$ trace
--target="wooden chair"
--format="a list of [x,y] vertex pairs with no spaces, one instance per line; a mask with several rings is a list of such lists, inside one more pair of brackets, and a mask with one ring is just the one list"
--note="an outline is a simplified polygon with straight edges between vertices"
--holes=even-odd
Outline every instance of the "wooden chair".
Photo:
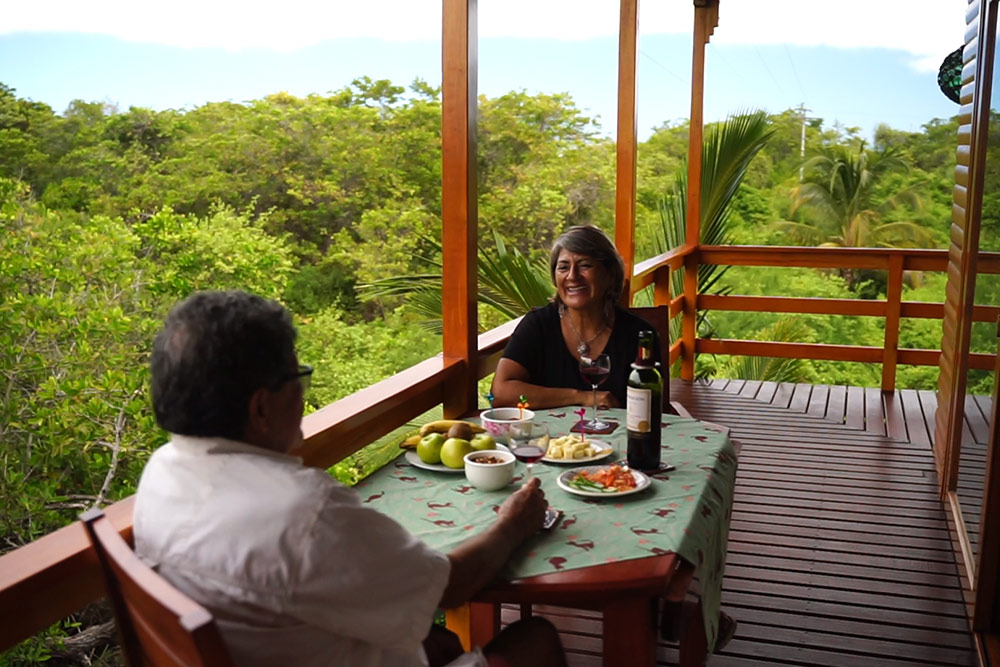
[[94,509],[84,513],[81,518],[102,568],[108,595],[113,607],[126,664],[133,666],[172,667],[228,667],[233,664],[213,618],[207,610],[183,594],[139,559],[102,511]]

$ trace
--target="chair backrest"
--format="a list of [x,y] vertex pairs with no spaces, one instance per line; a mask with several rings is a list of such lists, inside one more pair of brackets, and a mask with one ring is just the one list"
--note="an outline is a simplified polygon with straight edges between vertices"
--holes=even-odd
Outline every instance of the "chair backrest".
[[670,319],[668,306],[654,306],[650,307],[629,307],[630,312],[646,320],[656,330],[660,344],[661,371],[664,378],[662,402],[664,411],[674,413],[674,408],[670,401],[670,384],[669,380],[670,366],[669,361],[670,333],[669,329]]
[[80,516],[97,556],[104,575],[108,596],[112,603],[126,661],[130,666],[149,665],[155,667],[227,667],[233,664],[213,618],[207,610],[186,596],[143,562],[100,510],[91,510]]

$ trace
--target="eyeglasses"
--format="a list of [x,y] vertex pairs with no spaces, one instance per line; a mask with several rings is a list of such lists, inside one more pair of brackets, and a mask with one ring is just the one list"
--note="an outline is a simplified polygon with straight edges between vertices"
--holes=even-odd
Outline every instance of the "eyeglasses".
[[272,391],[276,391],[284,384],[292,380],[299,380],[303,391],[309,388],[311,377],[314,368],[308,365],[299,364],[296,372],[284,375],[274,382],[271,387]]

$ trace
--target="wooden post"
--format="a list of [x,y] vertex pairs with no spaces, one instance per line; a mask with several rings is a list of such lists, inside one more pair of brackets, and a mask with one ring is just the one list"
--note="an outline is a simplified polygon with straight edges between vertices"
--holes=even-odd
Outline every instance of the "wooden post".
[[886,312],[884,324],[885,328],[884,336],[882,377],[881,384],[882,391],[894,391],[895,387],[898,350],[904,256],[900,254],[892,254],[889,261]]
[[469,414],[476,406],[477,304],[477,226],[478,222],[476,160],[477,90],[477,0],[443,0],[442,67],[442,288],[443,352],[445,359],[461,359],[465,365],[457,380],[445,387],[443,399],[445,416],[453,417]]
[[615,245],[625,264],[625,284],[621,299],[621,305],[627,307],[631,305],[630,283],[634,272],[634,256],[635,242],[634,235],[636,191],[637,110],[636,106],[638,22],[638,0],[620,0],[619,58],[616,163]]
[[[689,139],[687,190],[686,243],[696,247],[700,241],[702,149],[703,145],[703,115],[705,48],[718,17],[718,0],[695,0],[695,10],[693,34],[692,82]],[[682,356],[681,377],[686,380],[693,380],[694,374],[697,328],[697,282],[698,252],[693,252],[685,258],[684,293],[684,306],[682,324]]]

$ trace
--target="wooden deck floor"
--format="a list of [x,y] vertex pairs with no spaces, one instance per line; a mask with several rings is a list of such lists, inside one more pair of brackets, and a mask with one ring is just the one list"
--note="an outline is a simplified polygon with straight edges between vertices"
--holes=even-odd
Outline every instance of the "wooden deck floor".
[[[886,667],[924,665],[975,665],[946,519],[936,492],[936,477],[930,448],[935,402],[933,392],[900,392],[884,400],[879,390],[740,382],[682,383],[672,383],[672,399],[682,403],[697,417],[731,427],[732,437],[742,443],[723,597],[723,605],[740,623],[735,637],[723,652],[710,658],[709,667],[783,665],[846,667]],[[536,607],[536,611],[559,626],[573,666],[601,665],[600,620],[585,612]],[[676,649],[664,643],[657,654],[659,665],[676,665]],[[973,442],[980,426],[974,415],[967,425]],[[517,609],[504,609],[505,621],[516,617]],[[976,403],[984,418],[990,412]]]

